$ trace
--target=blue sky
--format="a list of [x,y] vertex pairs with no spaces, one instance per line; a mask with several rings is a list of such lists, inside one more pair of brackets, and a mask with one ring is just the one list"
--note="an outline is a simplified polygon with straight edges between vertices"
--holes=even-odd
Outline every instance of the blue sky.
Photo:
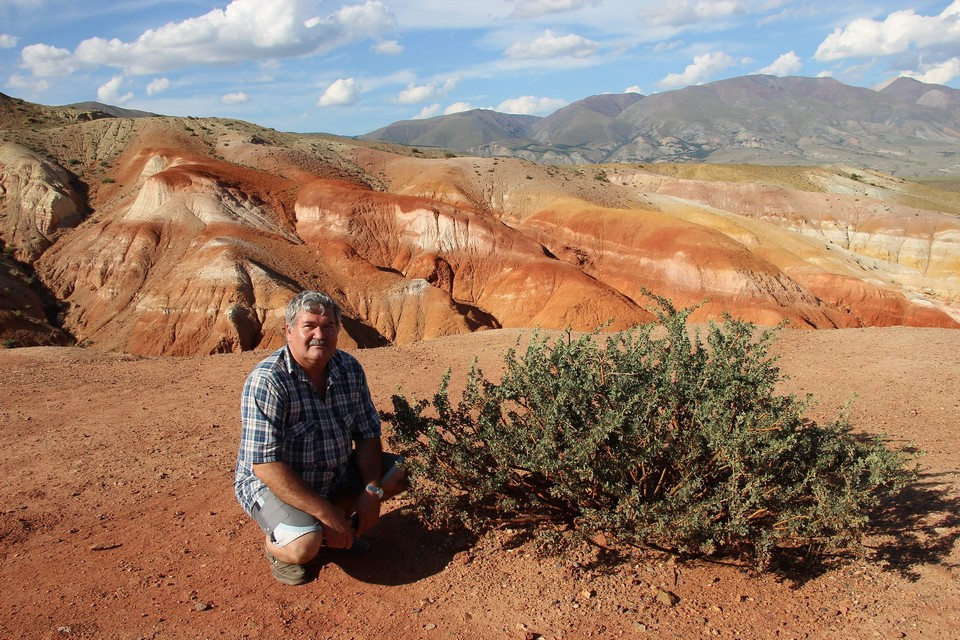
[[398,120],[439,115],[476,107],[543,116],[590,94],[633,92],[650,94],[752,73],[832,77],[847,84],[870,87],[900,75],[960,88],[960,2],[793,0],[239,0],[215,2],[196,0],[0,0],[0,91],[30,101],[54,105],[92,100],[170,115],[237,118],[285,131],[362,134]]

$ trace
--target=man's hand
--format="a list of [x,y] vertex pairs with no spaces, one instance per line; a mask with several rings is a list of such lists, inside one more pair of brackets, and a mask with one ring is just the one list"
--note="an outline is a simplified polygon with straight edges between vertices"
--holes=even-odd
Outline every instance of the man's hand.
[[324,537],[324,543],[326,547],[336,549],[349,549],[353,544],[355,535],[350,522],[340,509],[335,507],[324,512],[322,517],[317,517],[322,522]]
[[359,536],[376,525],[380,516],[380,499],[364,490],[356,500],[354,505],[359,519],[356,535]]

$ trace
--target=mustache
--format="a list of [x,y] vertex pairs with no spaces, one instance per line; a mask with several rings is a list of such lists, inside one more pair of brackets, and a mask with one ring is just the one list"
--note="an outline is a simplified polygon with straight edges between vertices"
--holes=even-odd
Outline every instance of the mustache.
[[310,340],[309,346],[326,346],[327,344],[326,340],[314,338]]

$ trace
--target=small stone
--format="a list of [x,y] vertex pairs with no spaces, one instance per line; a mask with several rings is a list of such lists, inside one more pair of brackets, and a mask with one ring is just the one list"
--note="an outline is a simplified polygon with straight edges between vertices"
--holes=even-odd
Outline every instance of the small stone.
[[196,611],[207,611],[213,608],[211,604],[203,602],[198,601],[194,603],[194,607]]
[[669,591],[662,589],[658,589],[655,597],[655,601],[666,606],[674,606],[680,602],[680,598],[675,594]]
[[426,630],[431,630],[436,629],[437,625],[433,623],[426,623],[423,628]]
[[90,546],[90,551],[103,551],[115,549],[120,547],[123,545],[120,543],[101,543]]

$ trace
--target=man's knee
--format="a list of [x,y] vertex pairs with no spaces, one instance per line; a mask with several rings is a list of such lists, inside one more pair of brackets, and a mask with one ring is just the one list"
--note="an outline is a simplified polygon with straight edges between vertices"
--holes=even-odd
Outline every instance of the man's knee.
[[315,558],[323,544],[323,535],[322,531],[318,531],[304,534],[280,547],[268,542],[268,546],[271,552],[277,559],[290,564],[306,564],[310,562]]

